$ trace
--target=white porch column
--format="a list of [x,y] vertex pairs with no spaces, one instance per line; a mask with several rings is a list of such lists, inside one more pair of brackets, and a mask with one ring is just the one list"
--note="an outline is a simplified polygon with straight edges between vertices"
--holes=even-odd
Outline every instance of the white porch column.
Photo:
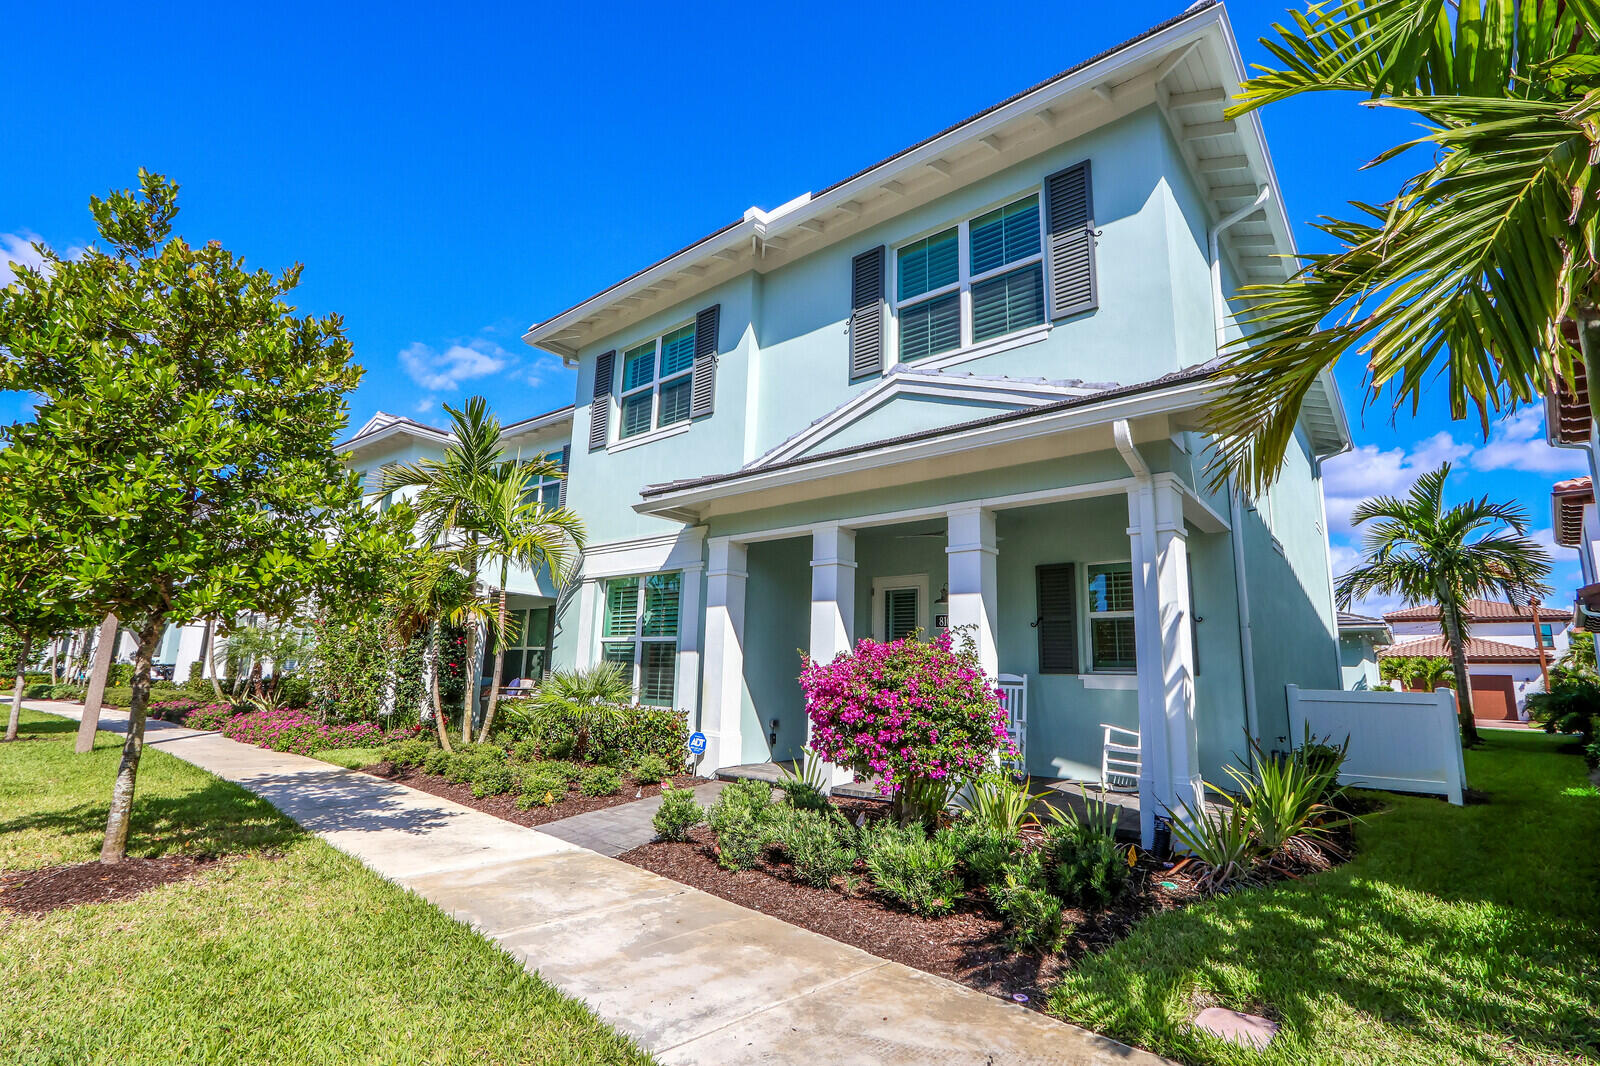
[[1129,492],[1129,502],[1141,744],[1141,834],[1144,847],[1154,846],[1156,816],[1178,817],[1180,802],[1199,812],[1203,794],[1198,762],[1188,565],[1181,495],[1176,487],[1160,478],[1140,478],[1137,487]]
[[599,578],[583,577],[579,588],[577,607],[578,611],[576,644],[574,660],[577,669],[589,669],[599,662],[597,635],[600,630],[599,614],[602,608],[602,600]]
[[701,582],[704,569],[703,563],[683,566],[680,588],[678,655],[675,690],[675,706],[689,710],[691,722],[698,723],[698,709],[700,705],[700,672],[701,650],[700,625],[701,617]]
[[[854,639],[856,562],[855,557],[855,532],[834,522],[814,526],[812,533],[812,585],[809,652],[813,660],[825,663],[853,649]],[[852,776],[850,770],[828,764],[829,786],[848,782]],[[807,745],[811,743],[811,725],[809,717],[806,724]]]
[[998,677],[997,624],[997,553],[994,511],[973,506],[950,510],[947,517],[948,619],[952,634],[958,627],[971,626],[980,664],[991,680]]
[[747,547],[724,536],[709,541],[703,695],[701,702],[701,730],[707,737],[707,748],[697,770],[707,775],[724,766],[736,765],[742,760],[742,719],[744,684],[743,645],[744,638]]

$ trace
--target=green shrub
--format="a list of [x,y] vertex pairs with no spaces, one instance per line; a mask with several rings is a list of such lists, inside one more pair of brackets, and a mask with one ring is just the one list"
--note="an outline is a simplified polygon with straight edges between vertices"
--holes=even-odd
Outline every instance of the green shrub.
[[133,677],[134,667],[132,663],[113,663],[110,667],[107,679],[108,688],[130,687]]
[[[621,766],[634,765],[647,755],[658,755],[671,765],[683,759],[689,732],[686,713],[675,709],[604,701],[596,703],[583,695],[592,677],[555,674],[531,697],[505,702],[506,728],[521,739],[537,741],[546,756],[564,759],[574,757],[605,765]],[[562,685],[575,686],[569,697]]]
[[424,770],[429,774],[441,776],[445,774],[449,768],[454,757],[453,753],[441,748],[435,748],[428,753],[422,765]]
[[1043,887],[1040,856],[1036,853],[1027,853],[1005,866],[998,881],[990,886],[989,892],[997,910],[1008,927],[1008,938],[1016,950],[1036,950],[1047,953],[1058,950],[1064,937],[1072,928],[1062,926],[1063,903]]
[[956,852],[964,884],[973,889],[991,886],[999,881],[1003,869],[1017,854],[1020,844],[1019,838],[997,832],[989,826],[962,818],[949,828],[941,831]]
[[525,771],[520,782],[519,805],[525,808],[537,805],[546,806],[554,806],[566,798],[568,789],[567,778],[561,773],[542,766],[536,766]]
[[413,738],[393,743],[385,747],[382,752],[383,758],[398,767],[407,768],[424,765],[436,748],[428,742],[419,738]]
[[729,870],[741,870],[754,867],[774,833],[771,798],[772,786],[764,781],[741,780],[726,785],[706,817],[717,838],[717,855],[719,863]]
[[511,757],[520,762],[531,764],[536,763],[541,757],[541,745],[537,739],[526,738],[513,743],[511,750]]
[[660,805],[652,820],[653,827],[663,840],[686,842],[690,830],[706,820],[706,810],[695,800],[693,789],[667,787],[662,792]]
[[1064,902],[1089,906],[1100,906],[1113,900],[1126,885],[1130,872],[1126,859],[1127,853],[1114,839],[1087,822],[1065,820],[1051,826],[1047,831],[1041,853],[1049,886]]
[[828,793],[828,774],[825,763],[814,752],[807,748],[798,772],[792,767],[780,767],[782,777],[776,785],[783,791],[790,806],[799,809],[821,811],[829,808]]
[[622,786],[621,776],[614,768],[606,766],[595,766],[583,772],[579,779],[579,788],[583,795],[594,797],[613,795],[620,791]]
[[502,760],[480,758],[478,766],[471,779],[471,787],[475,797],[508,793],[517,788],[519,783],[515,771]]
[[672,775],[666,760],[657,754],[647,754],[639,760],[633,771],[633,777],[639,784],[656,784]]
[[1030,820],[1029,811],[1032,804],[1041,798],[1044,794],[1030,792],[1024,784],[998,772],[989,772],[975,783],[967,806],[966,817],[975,823],[983,825],[998,834],[1015,837],[1025,823]]
[[53,691],[57,686],[46,683],[32,683],[24,685],[23,694],[24,699],[32,700],[47,699],[53,698]]
[[59,684],[50,686],[50,690],[47,698],[58,700],[82,701],[86,694],[86,687],[70,684]]
[[919,916],[936,917],[950,912],[961,892],[962,884],[955,872],[957,857],[949,838],[943,835],[930,838],[919,824],[903,826],[888,818],[866,828],[861,836],[863,854],[868,869],[878,890]]
[[818,888],[828,887],[834,879],[853,869],[857,854],[854,844],[854,830],[834,811],[824,812],[799,808],[788,808],[776,829],[777,841],[788,855],[797,875],[803,882]]
[[586,768],[578,764],[562,760],[549,759],[535,762],[529,765],[530,769],[541,770],[554,774],[562,780],[564,784],[576,784],[584,772]]
[[561,736],[550,739],[544,743],[544,750],[549,757],[556,760],[564,760],[572,758],[575,754],[577,749],[577,742],[575,736]]

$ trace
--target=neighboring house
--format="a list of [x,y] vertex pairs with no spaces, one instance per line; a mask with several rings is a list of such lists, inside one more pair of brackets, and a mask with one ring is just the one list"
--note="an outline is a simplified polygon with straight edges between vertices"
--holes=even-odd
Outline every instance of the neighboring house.
[[1388,624],[1382,619],[1341,611],[1337,616],[1342,689],[1369,691],[1389,687],[1381,678],[1378,662],[1379,649],[1394,643],[1394,636]]
[[1575,593],[1576,607],[1580,616],[1579,627],[1591,632],[1600,631],[1600,517],[1597,513],[1592,476],[1585,476],[1554,483],[1551,490],[1552,526],[1556,543],[1575,549],[1580,560],[1581,584]]
[[[1475,717],[1481,720],[1526,720],[1526,696],[1542,690],[1544,671],[1566,652],[1574,612],[1565,608],[1538,606],[1536,623],[1532,606],[1474,599],[1467,602],[1469,626],[1466,656]],[[1450,657],[1435,603],[1384,613],[1396,641],[1378,652],[1380,660],[1397,657]]]
[[1295,248],[1258,116],[1224,117],[1245,73],[1223,8],[1207,3],[822,190],[743,217],[529,329],[524,339],[578,368],[568,500],[589,526],[579,593],[556,612],[554,657],[557,664],[628,663],[640,700],[685,708],[709,744],[700,771],[799,756],[808,734],[798,676],[802,652],[826,661],[861,640],[963,628],[1005,690],[1028,770],[1047,777],[1097,778],[1104,723],[1141,730],[1146,842],[1157,811],[1191,803],[1255,735],[1270,750],[1290,745],[1284,685],[1337,688],[1341,675],[1321,485],[1321,462],[1349,447],[1348,427],[1331,377],[1313,381],[1279,482],[1259,499],[1212,487],[1202,412],[1218,394],[1217,350],[1235,335],[1233,294],[1241,283],[1285,276]]

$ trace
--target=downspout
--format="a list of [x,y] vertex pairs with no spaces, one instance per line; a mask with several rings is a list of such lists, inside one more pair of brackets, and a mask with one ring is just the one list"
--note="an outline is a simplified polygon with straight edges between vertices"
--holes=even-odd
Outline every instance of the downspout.
[[[1245,560],[1242,492],[1230,475],[1228,485],[1231,526],[1230,537],[1233,554],[1243,689],[1247,730],[1255,744],[1247,745],[1247,759],[1252,773],[1255,765],[1255,745],[1260,743],[1253,635]],[[1226,343],[1226,306],[1222,289],[1220,238],[1223,232],[1261,208],[1272,197],[1271,185],[1264,185],[1250,205],[1228,215],[1211,228],[1208,234],[1216,349],[1220,354]]]

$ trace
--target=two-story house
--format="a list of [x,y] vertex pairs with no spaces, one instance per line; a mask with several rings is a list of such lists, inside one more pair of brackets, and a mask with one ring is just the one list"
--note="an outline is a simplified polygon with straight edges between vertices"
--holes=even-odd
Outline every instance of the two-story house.
[[1270,750],[1290,745],[1284,685],[1339,688],[1340,665],[1321,485],[1321,461],[1349,447],[1347,422],[1331,379],[1312,384],[1281,478],[1261,499],[1213,483],[1203,412],[1217,393],[1216,352],[1234,336],[1235,290],[1252,279],[1284,277],[1295,247],[1258,117],[1223,115],[1245,72],[1222,6],[1206,3],[821,190],[743,217],[528,329],[525,340],[578,368],[567,501],[589,525],[579,591],[557,611],[553,639],[556,664],[629,663],[640,699],[686,708],[709,742],[700,770],[796,757],[806,741],[800,654],[828,660],[859,640],[963,630],[1004,690],[1029,771],[1048,777],[1098,777],[1104,723],[1140,730],[1146,839],[1155,813],[1189,802],[1257,737]]
[[[1543,690],[1548,667],[1562,657],[1567,649],[1574,612],[1562,607],[1471,599],[1466,603],[1469,625],[1465,658],[1475,717],[1482,721],[1522,721],[1527,719],[1526,702],[1528,695]],[[1378,650],[1378,660],[1409,657],[1446,658],[1450,656],[1437,604],[1424,604],[1384,613],[1395,642]]]

